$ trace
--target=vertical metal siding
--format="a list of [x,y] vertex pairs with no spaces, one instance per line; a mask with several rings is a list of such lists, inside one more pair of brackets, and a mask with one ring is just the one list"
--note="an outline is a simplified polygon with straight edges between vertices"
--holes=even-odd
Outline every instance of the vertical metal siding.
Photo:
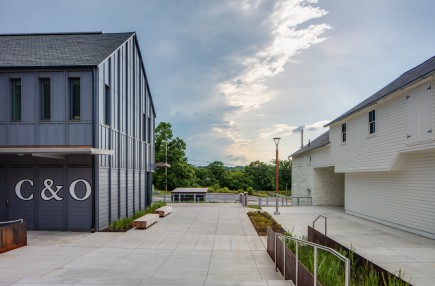
[[110,187],[109,176],[109,168],[100,167],[98,170],[98,178],[99,182],[98,195],[99,199],[98,200],[99,212],[98,210],[99,224],[99,229],[104,229],[108,227],[110,222],[109,221],[109,207],[110,209],[109,202]]

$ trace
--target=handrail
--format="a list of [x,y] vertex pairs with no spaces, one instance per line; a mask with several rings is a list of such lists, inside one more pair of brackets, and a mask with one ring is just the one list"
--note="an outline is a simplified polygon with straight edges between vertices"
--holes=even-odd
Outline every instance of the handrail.
[[19,220],[7,221],[0,222],[0,225],[5,224],[9,224],[18,223],[18,222],[22,223],[25,221],[22,219],[17,219]]
[[326,237],[327,233],[327,217],[322,215],[319,215],[313,222],[313,227],[315,230],[315,224],[318,219],[322,217],[324,218],[325,222],[325,233],[324,233]]
[[339,257],[338,258],[344,262],[349,259],[335,250],[331,248],[318,244],[308,241],[299,239],[281,234],[277,233],[277,236],[284,237],[287,239],[289,239],[300,242],[301,243],[315,247],[313,246],[315,246],[320,249],[330,252],[330,253],[335,255]]
[[[326,251],[334,255],[338,258],[345,263],[345,286],[349,286],[350,280],[350,259],[341,254],[335,250],[331,248],[318,244],[304,240],[299,239],[289,236],[277,233],[275,233],[275,266],[277,262],[276,256],[277,251],[277,247],[276,238],[284,238],[283,245],[285,245],[285,241],[288,239],[295,241],[296,245],[296,251],[295,255],[296,257],[295,270],[296,278],[295,285],[298,286],[298,279],[299,245],[300,243],[308,245],[314,247],[314,274],[313,272],[314,280],[314,286],[317,286],[317,279],[318,267],[317,263],[318,249]],[[284,280],[285,278],[285,255],[283,260],[284,264]]]

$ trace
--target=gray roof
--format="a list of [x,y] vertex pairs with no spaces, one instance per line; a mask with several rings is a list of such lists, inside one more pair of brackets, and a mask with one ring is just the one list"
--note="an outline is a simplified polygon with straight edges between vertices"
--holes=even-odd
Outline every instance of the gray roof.
[[134,32],[124,33],[110,33],[95,32],[91,33],[73,33],[51,34],[18,34],[0,35],[0,68],[25,67],[49,67],[82,66],[97,66],[102,62],[128,39],[135,34]]
[[329,123],[325,127],[337,122],[354,113],[357,112],[383,98],[384,98],[398,90],[405,87],[410,84],[423,77],[427,76],[431,74],[435,71],[435,55],[421,64],[406,72],[386,86],[368,98],[351,109]]
[[304,146],[300,149],[294,153],[289,156],[293,156],[292,157],[300,155],[311,150],[319,148],[327,145],[330,143],[329,136],[329,131],[327,131],[312,141],[308,144]]
[[192,193],[190,194],[199,193],[206,193],[208,190],[208,188],[177,188],[173,190],[172,193],[181,193],[179,194],[188,193]]

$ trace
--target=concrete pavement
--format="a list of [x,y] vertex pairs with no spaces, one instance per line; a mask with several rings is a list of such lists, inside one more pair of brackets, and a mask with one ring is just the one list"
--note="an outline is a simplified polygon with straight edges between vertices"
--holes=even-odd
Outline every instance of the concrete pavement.
[[[313,207],[279,207],[280,215],[274,215],[275,207],[262,208],[272,215],[286,230],[293,231],[293,234],[297,236],[307,235],[307,226],[312,224],[319,214],[327,216],[327,234],[335,240],[348,247],[353,247],[359,254],[391,272],[397,272],[400,268],[405,274],[405,278],[409,280],[415,286],[422,286],[435,285],[435,240],[426,238],[346,214],[342,208],[324,207]],[[324,223],[321,218],[316,224],[316,228],[324,234]]]
[[256,233],[244,210],[239,203],[221,204],[174,204],[172,213],[144,231],[133,229],[125,233],[116,233],[32,232],[28,232],[28,246],[8,252],[0,255],[0,285],[245,285],[272,286],[289,285],[289,281],[284,281],[281,275],[274,270],[274,264],[266,252],[264,242]]

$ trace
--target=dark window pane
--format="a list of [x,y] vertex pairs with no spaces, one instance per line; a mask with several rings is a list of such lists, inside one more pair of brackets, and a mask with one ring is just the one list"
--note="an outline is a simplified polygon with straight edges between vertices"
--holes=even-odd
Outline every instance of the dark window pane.
[[143,128],[142,141],[146,142],[147,130],[147,119],[146,114],[143,114]]
[[50,79],[41,79],[40,83],[41,89],[41,119],[44,120],[50,120],[51,118],[51,96]]
[[71,117],[70,119],[76,120],[80,120],[80,79],[70,79],[70,95],[71,113]]
[[106,85],[105,88],[105,99],[104,116],[105,124],[110,125],[111,107],[111,98],[110,87]]
[[370,134],[376,133],[375,132],[375,122],[371,122],[370,125]]
[[148,129],[148,133],[147,140],[148,138],[147,142],[150,143],[151,143],[151,118],[148,118],[148,125],[147,123],[148,127],[147,125]]
[[346,142],[346,123],[345,123],[343,124],[342,125],[342,142]]
[[21,120],[21,79],[14,79],[12,80],[11,81],[12,103],[12,120]]

